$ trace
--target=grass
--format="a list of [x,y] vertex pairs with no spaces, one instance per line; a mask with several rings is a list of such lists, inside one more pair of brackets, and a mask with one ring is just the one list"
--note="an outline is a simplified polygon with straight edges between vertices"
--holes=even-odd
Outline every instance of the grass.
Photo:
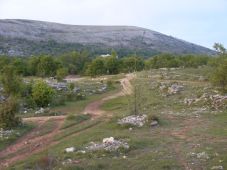
[[38,133],[39,136],[43,136],[51,132],[55,129],[57,125],[55,121],[51,119],[49,120],[43,124],[39,131],[39,135]]
[[[106,115],[95,120],[88,119],[88,120],[74,116],[65,123],[66,128],[58,135],[55,138],[59,143],[45,151],[34,155],[26,160],[18,162],[11,169],[25,169],[25,167],[33,168],[35,164],[39,164],[39,160],[45,156],[50,155],[56,158],[58,163],[55,165],[55,169],[90,169],[94,170],[107,169],[122,169],[139,170],[137,169],[178,170],[185,169],[185,165],[192,169],[210,169],[214,166],[222,166],[225,170],[227,167],[227,149],[226,142],[227,128],[226,119],[227,121],[226,111],[214,113],[209,109],[205,112],[194,113],[195,109],[203,107],[203,102],[196,105],[188,106],[184,105],[184,98],[194,97],[210,91],[210,84],[205,81],[199,83],[198,79],[200,75],[206,76],[207,68],[200,68],[198,69],[186,69],[174,70],[166,72],[158,70],[152,70],[149,72],[142,72],[137,74],[138,76],[135,82],[143,82],[147,89],[148,99],[143,103],[148,109],[147,114],[157,116],[160,122],[159,126],[155,128],[151,128],[148,122],[144,127],[140,128],[134,127],[130,130],[117,124],[118,119],[130,114],[129,107],[129,96],[121,97],[107,101],[101,108],[107,111]],[[130,145],[130,150],[120,150],[112,153],[101,151],[82,154],[76,153],[65,153],[63,149],[74,146],[78,150],[82,150],[92,141],[97,142],[101,142],[103,138],[112,137],[119,139],[125,139]],[[184,85],[184,90],[178,94],[169,96],[165,96],[160,92],[158,84],[165,81],[180,82]],[[63,110],[68,113],[78,115],[80,111],[80,106],[75,103],[65,107],[57,108]],[[191,152],[198,153],[204,152],[209,155],[209,159],[200,159],[195,156],[191,156]],[[78,163],[74,164],[62,165],[62,162],[68,159],[76,160]],[[161,72],[171,75],[165,79],[157,78]],[[104,94],[90,99],[92,101],[99,99],[108,94]],[[88,101],[82,101],[84,107]],[[148,77],[148,74],[154,76],[153,78]]]
[[74,126],[80,123],[90,119],[91,117],[91,115],[87,114],[88,115],[82,114],[78,115],[68,115],[68,118],[67,116],[66,120],[63,125],[62,128],[63,129],[70,128],[68,127]]
[[80,114],[82,112],[87,104],[92,102],[93,101],[98,100],[113,93],[117,93],[115,92],[119,91],[120,85],[115,85],[115,87],[114,89],[102,94],[95,94],[91,96],[89,96],[84,100],[77,101],[73,102],[74,101],[70,102],[66,102],[66,104],[62,106],[55,107],[50,110],[52,112],[59,112],[67,114],[75,114],[73,115]]
[[8,139],[0,139],[0,151],[14,142],[20,137],[24,135],[30,131],[34,128],[34,125],[32,124],[25,124],[19,127],[11,129],[14,131],[13,134],[8,137]]

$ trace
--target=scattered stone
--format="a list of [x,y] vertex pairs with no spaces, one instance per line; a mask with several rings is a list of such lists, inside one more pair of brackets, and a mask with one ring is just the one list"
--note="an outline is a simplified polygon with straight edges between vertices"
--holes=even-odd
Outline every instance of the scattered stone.
[[68,159],[64,161],[63,160],[62,165],[72,164],[72,159]]
[[120,148],[129,149],[129,147],[128,143],[123,141],[124,140],[117,140],[112,137],[108,138],[104,138],[102,143],[98,143],[92,142],[85,148],[89,151],[105,150],[108,151],[115,151],[119,149]]
[[130,127],[129,130],[130,131],[132,131],[134,129]]
[[103,140],[103,143],[108,143],[106,144],[110,143],[113,143],[114,142],[114,138],[112,137],[108,138],[104,138]]
[[162,81],[159,87],[159,89],[163,94],[163,96],[173,95],[179,93],[184,90],[184,86],[183,85],[179,85],[176,83],[173,84],[169,83],[164,83]]
[[87,152],[84,150],[80,150],[76,152],[79,153],[85,154]]
[[203,102],[204,104],[205,105],[211,108],[212,109],[217,110],[221,109],[225,109],[227,105],[227,97],[226,95],[224,96],[217,94],[213,95],[213,94],[204,93],[200,98],[194,98],[190,99],[186,98],[184,99],[184,103],[189,106],[192,106],[190,105],[195,104],[199,102]]
[[38,111],[35,112],[35,114],[41,114],[45,112],[45,109],[41,107]]
[[168,68],[159,68],[159,70],[166,71],[168,71]]
[[168,89],[168,94],[172,95],[175,94],[179,93],[179,92],[183,91],[184,87],[184,86],[176,84],[172,84]]
[[150,123],[151,127],[159,126],[157,125],[159,124],[158,121],[154,120]]
[[65,151],[66,153],[70,153],[75,151],[75,148],[73,147],[68,147],[70,148],[66,148]]
[[128,157],[124,155],[123,158],[124,159],[126,159]]
[[184,100],[184,104],[187,104],[185,105],[191,106],[195,100],[196,99],[191,99],[185,98]]
[[8,139],[11,135],[15,134],[14,130],[5,130],[2,128],[0,128],[0,140]]
[[132,115],[127,117],[126,117],[122,119],[118,120],[118,124],[122,125],[126,125],[127,124],[139,127],[141,127],[146,123],[147,119],[147,115]]
[[78,93],[82,90],[80,88],[76,87],[73,89],[73,93]]
[[221,166],[214,166],[210,169],[213,170],[224,170],[223,166],[219,165]]
[[207,153],[205,152],[200,152],[202,153],[197,153],[197,158],[200,159],[209,159],[209,157]]
[[6,99],[3,95],[0,95],[0,102],[4,102]]
[[46,82],[49,86],[58,91],[67,91],[68,89],[68,84],[63,82],[58,82],[53,78],[52,77],[48,79],[47,78]]

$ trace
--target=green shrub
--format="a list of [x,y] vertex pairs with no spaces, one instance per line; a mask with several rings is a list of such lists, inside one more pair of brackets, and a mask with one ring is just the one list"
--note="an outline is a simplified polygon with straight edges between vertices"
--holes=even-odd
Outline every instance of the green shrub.
[[19,125],[21,121],[20,120],[20,119],[15,116],[18,111],[18,104],[15,98],[10,97],[7,101],[0,105],[0,128],[2,128],[6,129],[15,127]]
[[54,96],[55,91],[44,82],[42,81],[37,81],[32,88],[32,97],[38,107],[45,107],[49,105],[47,104],[50,104]]

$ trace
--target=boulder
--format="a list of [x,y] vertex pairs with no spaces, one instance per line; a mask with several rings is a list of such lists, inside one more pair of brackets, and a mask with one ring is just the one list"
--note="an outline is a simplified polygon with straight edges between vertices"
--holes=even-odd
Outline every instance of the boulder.
[[224,170],[223,166],[219,165],[221,166],[215,166],[211,167],[211,170]]
[[209,157],[207,153],[205,152],[200,152],[202,153],[197,153],[197,158],[200,159],[209,159]]
[[75,151],[75,148],[73,147],[68,147],[70,148],[66,148],[65,151],[67,153],[71,153]]
[[38,111],[35,112],[35,114],[41,114],[45,112],[45,109],[41,107]]
[[151,127],[159,126],[157,125],[159,124],[158,121],[154,120],[150,123]]
[[119,149],[120,148],[129,149],[129,147],[128,143],[123,141],[124,140],[117,140],[112,137],[108,138],[104,138],[102,143],[98,143],[92,142],[85,148],[89,151],[93,151],[104,150],[108,151],[112,152],[110,151],[115,151]]
[[147,119],[147,115],[130,115],[132,116],[128,116],[119,120],[118,119],[118,124],[123,125],[127,125],[127,124],[139,127],[141,127],[146,123]]
[[173,95],[171,94],[176,94],[182,91],[183,91],[184,87],[185,86],[175,84],[171,85],[168,89],[168,94]]
[[110,138],[105,138],[103,139],[103,143],[113,143],[114,142],[114,138],[112,137],[108,137]]

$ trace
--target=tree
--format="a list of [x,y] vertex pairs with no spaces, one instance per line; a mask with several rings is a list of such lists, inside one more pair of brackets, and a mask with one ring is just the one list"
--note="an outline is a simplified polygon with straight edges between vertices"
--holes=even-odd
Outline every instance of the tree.
[[39,57],[34,57],[34,56],[30,58],[29,57],[27,64],[28,62],[28,71],[29,75],[33,75],[31,76],[37,75],[37,71],[38,73],[37,68],[37,67],[39,63]]
[[14,58],[12,62],[12,64],[14,67],[16,73],[20,75],[26,75],[24,76],[28,75],[27,67],[28,69],[27,62],[26,63],[25,59],[19,58]]
[[0,56],[0,71],[2,71],[2,69],[6,66],[10,64],[10,58],[6,56]]
[[118,74],[119,72],[119,67],[118,58],[117,60],[116,56],[112,56],[105,58],[105,66],[107,70],[107,73],[110,74]]
[[101,75],[106,74],[106,70],[105,66],[104,59],[100,57],[99,57],[95,59],[91,62],[91,63],[88,68],[88,74],[92,76],[97,76]]
[[134,115],[147,114],[148,108],[148,97],[150,93],[148,88],[148,85],[143,82],[135,82],[133,89],[131,98],[129,100],[129,105],[130,113]]
[[67,76],[68,72],[68,69],[66,68],[59,68],[56,73],[56,76],[58,81],[62,81],[65,76]]
[[225,91],[227,86],[227,59],[222,59],[218,66],[217,67],[212,74],[211,78],[211,82],[216,86],[220,87],[222,91]]
[[45,107],[49,105],[52,100],[55,93],[55,91],[44,82],[42,81],[37,81],[32,88],[32,97],[35,102],[37,106],[41,107]]
[[14,96],[19,94],[21,89],[22,83],[22,81],[20,77],[16,74],[13,66],[5,66],[2,72],[1,84],[2,83],[5,95],[9,96],[12,95]]
[[226,52],[226,50],[224,46],[220,43],[215,43],[213,46],[213,47],[217,52],[221,54],[225,54]]
[[49,76],[54,76],[56,73],[57,68],[57,64],[55,60],[54,61],[53,57],[47,56],[42,56],[39,58],[39,62],[37,66],[37,72],[38,76],[44,77]]
[[112,49],[111,54],[112,57],[117,58],[118,58],[117,52],[116,51]]
[[8,98],[4,103],[0,105],[1,106],[0,109],[0,128],[6,129],[15,127],[19,125],[20,121],[20,119],[15,116],[18,110],[18,104],[16,99],[12,97]]
[[79,74],[83,72],[84,70],[84,68],[86,64],[89,60],[88,57],[89,53],[88,52],[84,50],[85,51],[80,52],[74,51],[70,53],[65,54],[59,57],[59,61],[61,62],[63,67],[68,68],[68,72],[71,74]]
[[142,58],[135,56],[130,56],[132,57],[127,57],[122,59],[122,66],[121,71],[125,72],[129,72],[140,71],[144,69],[145,63],[144,65],[144,60]]

